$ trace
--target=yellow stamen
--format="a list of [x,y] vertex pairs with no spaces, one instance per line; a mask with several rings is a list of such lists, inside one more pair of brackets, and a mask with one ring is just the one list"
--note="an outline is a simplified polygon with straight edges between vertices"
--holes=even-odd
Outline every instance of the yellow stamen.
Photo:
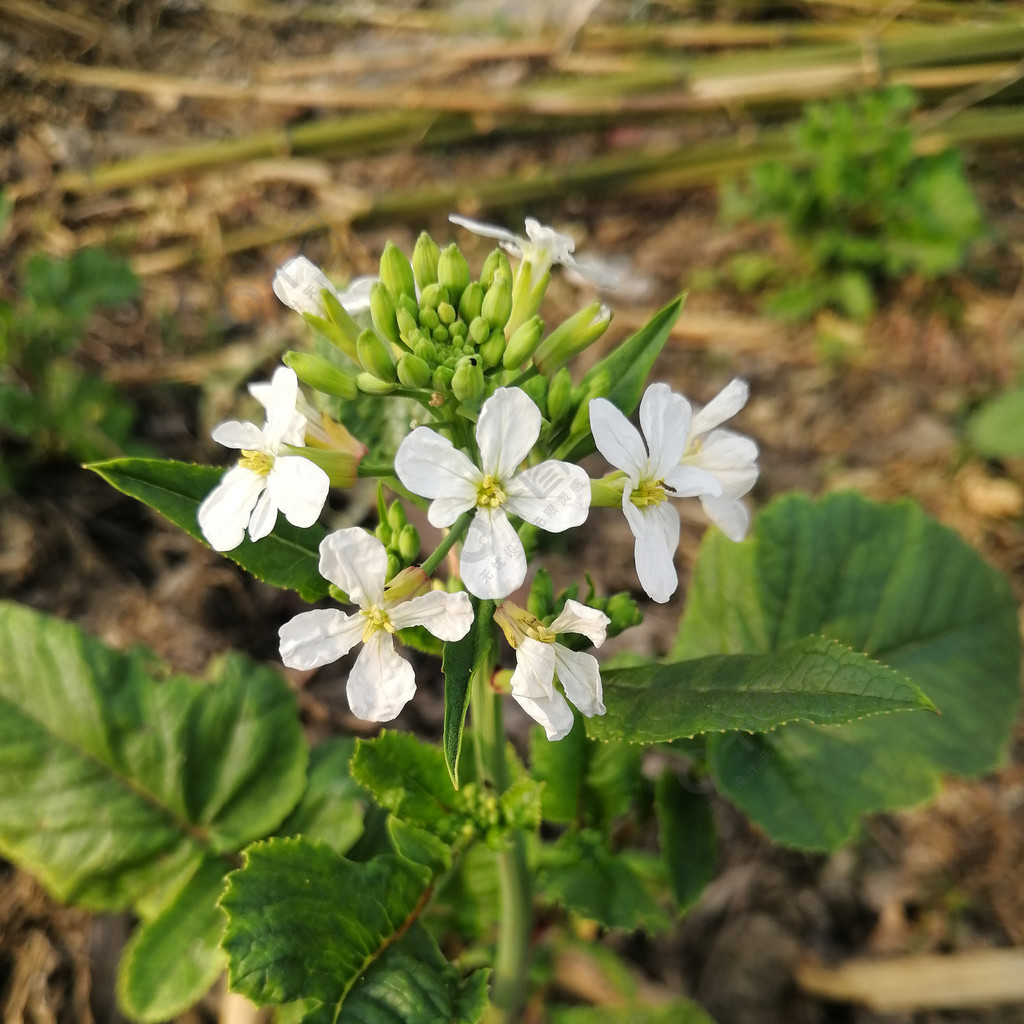
[[643,508],[648,506],[657,505],[667,499],[663,480],[643,481],[640,486],[631,492],[630,499],[637,508]]
[[242,450],[242,457],[239,461],[239,465],[262,476],[268,475],[274,463],[274,456],[265,452],[250,450]]
[[486,474],[478,489],[477,505],[481,507],[497,508],[504,504],[508,498],[500,484],[491,474]]
[[360,614],[367,620],[363,630],[362,639],[364,643],[369,641],[373,634],[382,630],[393,634],[395,629],[391,622],[387,613],[383,608],[372,607],[368,609],[363,609]]

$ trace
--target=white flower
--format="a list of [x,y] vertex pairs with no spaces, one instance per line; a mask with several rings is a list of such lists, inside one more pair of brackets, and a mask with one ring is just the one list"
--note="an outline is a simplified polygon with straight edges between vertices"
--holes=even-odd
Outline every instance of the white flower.
[[602,687],[597,659],[589,654],[575,651],[557,642],[557,636],[567,632],[585,635],[597,648],[604,642],[609,619],[604,613],[570,599],[560,614],[546,627],[530,614],[506,601],[496,611],[496,618],[517,655],[517,666],[511,678],[511,694],[528,714],[544,727],[548,740],[559,740],[569,733],[573,724],[573,714],[565,699],[553,686],[556,675],[570,701],[587,717],[604,714],[606,710],[602,700]]
[[480,468],[446,438],[427,427],[418,427],[403,440],[395,458],[395,471],[402,483],[412,492],[433,499],[428,511],[428,521],[437,528],[450,527],[462,513],[477,509],[462,547],[460,575],[469,592],[483,599],[505,598],[524,582],[527,566],[523,545],[507,517],[508,512],[550,532],[560,532],[585,522],[590,506],[589,478],[583,468],[551,459],[517,473],[540,434],[541,412],[525,392],[515,388],[500,388],[483,404],[475,430],[480,454]]
[[743,540],[749,526],[749,513],[739,498],[751,491],[758,475],[758,447],[752,439],[726,429],[716,429],[721,423],[735,415],[745,404],[749,395],[749,387],[745,381],[734,379],[703,408],[694,413],[682,461],[682,465],[702,468],[713,475],[722,487],[721,495],[700,495],[702,506],[709,519],[733,541]]
[[666,500],[668,496],[722,496],[723,487],[712,473],[700,466],[681,464],[691,430],[692,414],[690,404],[683,396],[673,393],[667,384],[658,383],[648,387],[641,402],[640,415],[643,437],[616,406],[605,398],[592,399],[589,406],[592,435],[601,454],[627,477],[622,496],[622,508],[635,538],[635,559],[639,580],[646,593],[656,602],[665,603],[675,591],[678,583],[673,561],[680,530],[678,513]]
[[353,715],[371,721],[389,721],[397,716],[416,690],[413,667],[395,651],[393,632],[412,626],[422,626],[444,642],[462,639],[472,626],[474,611],[467,593],[434,591],[409,599],[391,600],[385,591],[387,556],[383,543],[358,527],[331,532],[320,544],[319,573],[346,592],[360,611],[350,614],[331,608],[300,613],[279,630],[281,658],[288,667],[305,670],[325,665],[345,655],[360,642],[364,644],[347,679],[347,696]]
[[532,266],[535,280],[545,275],[554,263],[567,267],[601,287],[613,287],[617,280],[617,276],[598,266],[578,261],[574,257],[575,242],[571,237],[560,233],[532,218],[525,219],[526,239],[504,228],[451,213],[449,221],[479,235],[498,240],[506,251]]
[[358,277],[352,280],[347,289],[340,292],[317,266],[303,255],[288,260],[276,270],[272,289],[281,302],[300,314],[308,313],[324,319],[327,315],[321,292],[325,289],[333,293],[348,313],[354,317],[370,309],[369,296],[371,287],[378,279],[372,276]]
[[228,471],[199,507],[197,520],[206,539],[216,551],[229,551],[242,542],[247,527],[252,541],[262,539],[273,530],[279,510],[294,526],[309,527],[318,519],[331,485],[325,471],[305,458],[288,453],[284,446],[303,446],[306,418],[296,410],[298,383],[294,371],[282,366],[274,373],[265,402],[268,417],[262,430],[253,423],[230,421],[218,425],[211,434],[216,442],[242,451],[240,462]]

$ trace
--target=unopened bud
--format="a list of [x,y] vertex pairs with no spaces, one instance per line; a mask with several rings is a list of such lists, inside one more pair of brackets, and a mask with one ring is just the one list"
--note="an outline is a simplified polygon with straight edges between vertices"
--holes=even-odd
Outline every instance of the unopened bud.
[[608,637],[616,636],[627,629],[640,624],[643,620],[643,616],[636,602],[628,593],[621,592],[613,595],[605,603],[603,610],[610,620],[608,627]]
[[381,521],[374,529],[374,536],[386,547],[390,545],[392,536],[389,524],[385,521]]
[[333,345],[352,359],[356,359],[356,341],[360,328],[349,318],[354,333],[350,334],[338,327],[334,320],[322,318],[308,312],[301,314],[304,320]]
[[476,344],[481,344],[487,340],[491,332],[491,328],[487,320],[483,316],[478,316],[470,322],[467,335]]
[[439,283],[428,285],[428,286],[421,291],[419,302],[420,317],[422,323],[422,311],[429,309],[435,311],[441,303],[451,301],[447,288]]
[[376,281],[371,288],[370,295],[370,310],[372,323],[381,336],[391,342],[395,343],[399,342],[400,334],[397,319],[395,302],[388,290],[382,283]]
[[442,365],[437,367],[433,370],[431,382],[434,391],[439,393],[444,394],[451,390],[452,382],[454,375],[454,369],[450,367]]
[[429,365],[436,363],[437,359],[437,350],[431,341],[420,334],[413,347],[414,354]]
[[462,321],[468,324],[472,322],[481,312],[485,291],[484,287],[478,282],[471,282],[463,292],[458,305],[459,315]]
[[321,294],[323,290],[328,290],[337,296],[336,290],[321,269],[305,257],[300,256],[287,260],[274,274],[273,289],[276,296],[287,306],[300,314],[309,313],[322,318],[327,316]]
[[563,366],[550,379],[547,396],[548,416],[551,423],[556,424],[568,415],[572,407],[572,397],[573,387],[570,373],[567,368]]
[[358,392],[354,378],[323,357],[308,353],[289,351],[284,354],[282,361],[294,371],[299,380],[320,392],[350,401],[355,398]]
[[415,297],[404,294],[400,296],[393,296],[396,301],[396,309],[405,309],[414,319],[418,319],[419,311],[419,305]]
[[441,303],[438,307],[437,314],[442,325],[447,326],[453,325],[457,317],[457,313],[454,307],[451,303]]
[[412,353],[407,353],[400,358],[397,365],[397,376],[400,383],[407,387],[414,388],[422,388],[427,386],[431,379],[431,368],[423,359]]
[[499,329],[492,332],[485,341],[479,345],[479,353],[487,369],[501,364],[506,347],[505,333]]
[[387,562],[386,579],[391,579],[398,575],[403,568],[399,556],[393,551],[389,550],[387,553]]
[[504,328],[512,311],[512,295],[511,278],[502,274],[495,276],[484,297],[481,314],[488,322],[492,328]]
[[536,376],[523,383],[520,387],[537,406],[545,417],[547,417],[547,401],[548,379],[540,376]]
[[552,374],[603,335],[611,320],[612,314],[609,308],[595,301],[572,316],[556,328],[541,344],[534,355],[534,362],[542,374]]
[[412,267],[406,255],[393,243],[389,241],[386,245],[382,254],[380,264],[380,280],[396,299],[403,294],[415,299],[416,292]]
[[440,325],[440,319],[436,310],[428,307],[421,310],[419,316],[419,323],[421,328],[427,332],[431,332]]
[[311,447],[301,447],[286,445],[285,449],[292,454],[305,458],[321,468],[327,475],[333,487],[347,488],[353,486],[357,480],[358,468],[361,457],[350,453]]
[[401,340],[408,345],[414,345],[413,335],[418,329],[418,323],[416,317],[403,307],[399,307],[396,311],[396,322]]
[[415,527],[411,523],[407,523],[400,532],[398,540],[398,553],[404,562],[411,563],[419,556],[420,548],[420,537]]
[[462,293],[469,283],[470,275],[468,263],[456,244],[452,243],[441,252],[437,269],[437,281],[448,288],[450,298],[450,302],[457,305]]
[[484,262],[480,277],[480,282],[485,290],[490,286],[496,274],[502,273],[510,282],[513,278],[511,266],[507,254],[500,248],[495,248],[488,256]]
[[356,383],[360,392],[371,395],[378,396],[386,395],[392,393],[396,387],[396,383],[382,380],[379,379],[371,373],[367,372],[362,372],[356,376]]
[[394,382],[398,379],[394,361],[392,357],[389,344],[372,330],[367,329],[360,334],[357,343],[357,350],[360,363],[366,371],[382,381]]
[[422,232],[417,240],[413,251],[412,265],[415,281],[421,291],[429,285],[437,281],[438,263],[441,251],[438,245],[427,232]]
[[531,358],[540,341],[544,326],[543,322],[540,317],[534,316],[521,325],[514,333],[509,340],[502,359],[503,365],[506,369],[516,369]]
[[589,404],[592,399],[606,396],[611,388],[611,381],[607,368],[602,367],[578,388],[574,390],[573,400],[578,403],[570,428],[570,436],[588,432],[590,428],[590,413]]
[[484,380],[482,362],[477,356],[464,356],[457,364],[451,383],[451,390],[459,401],[467,403],[475,401],[483,396],[484,390]]
[[385,602],[390,604],[411,599],[428,592],[430,588],[430,579],[419,566],[410,566],[397,572],[386,586],[384,592]]
[[400,500],[396,499],[391,505],[388,510],[387,519],[389,525],[393,533],[398,533],[405,526],[408,521],[403,507]]

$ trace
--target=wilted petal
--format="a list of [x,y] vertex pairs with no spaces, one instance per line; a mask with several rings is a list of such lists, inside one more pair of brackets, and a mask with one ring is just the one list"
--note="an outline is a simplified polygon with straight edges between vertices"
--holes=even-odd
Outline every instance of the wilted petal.
[[508,481],[529,453],[539,436],[541,425],[541,411],[523,390],[516,388],[498,388],[482,406],[476,429],[476,437],[480,451],[483,473],[494,475],[500,482]]
[[415,674],[411,665],[396,652],[391,634],[378,629],[363,646],[350,673],[346,691],[350,709],[355,716],[366,721],[386,722],[395,718],[416,692]]
[[656,480],[664,478],[668,472],[677,466],[684,452],[691,419],[691,409],[689,403],[683,396],[673,393],[667,384],[657,382],[646,389],[640,405],[640,421],[649,452],[649,476]]
[[706,515],[730,540],[738,542],[743,540],[749,527],[749,513],[743,503],[735,499],[723,497],[701,497],[701,503]]
[[474,615],[472,604],[467,593],[461,591],[454,593],[431,591],[425,594],[386,608],[391,622],[397,630],[417,625],[422,626],[437,638],[447,642],[462,639],[472,626]]
[[460,562],[460,573],[466,589],[472,594],[482,599],[500,599],[508,596],[524,582],[527,568],[525,553],[521,542],[502,509],[481,508],[473,518],[464,542]]
[[248,450],[265,451],[266,444],[263,432],[254,423],[235,421],[226,421],[214,428],[211,435],[214,441],[226,447],[239,450]]
[[290,668],[308,670],[336,661],[360,642],[363,629],[363,616],[346,614],[336,609],[319,609],[299,614],[279,629],[281,659]]
[[[276,452],[287,434],[293,438],[297,426],[304,431],[305,418],[297,415],[296,405],[298,397],[298,382],[296,374],[291,368],[282,366],[275,370],[271,380],[271,387],[267,407],[267,421],[263,431],[269,450]],[[302,438],[301,434],[296,440],[301,444]]]
[[749,384],[741,379],[734,379],[705,406],[694,415],[691,427],[692,437],[699,437],[733,416],[746,404],[749,396]]
[[[477,489],[482,473],[465,454],[455,448],[451,441],[428,427],[418,427],[402,441],[395,458],[395,472],[403,484],[413,493],[432,499],[442,498],[467,500],[470,508],[476,503]],[[457,512],[450,522],[430,522],[436,526],[448,526],[457,516]]]
[[646,593],[657,603],[666,603],[678,587],[678,580],[673,560],[679,537],[680,527],[677,511],[666,501],[639,509],[624,495],[623,510],[635,538],[635,561],[639,580]]
[[523,472],[505,485],[507,501],[504,507],[507,511],[548,532],[560,532],[582,524],[588,516],[591,494],[589,477],[582,467],[555,460],[548,460]]
[[255,542],[264,538],[272,532],[277,520],[278,508],[268,487],[260,496],[256,504],[249,521],[249,535],[251,540]]
[[268,477],[268,489],[278,508],[293,525],[304,528],[311,526],[317,521],[326,501],[330,485],[329,477],[323,469],[301,456],[279,456],[275,461]]
[[605,640],[610,619],[606,614],[572,599],[568,599],[561,613],[551,622],[549,629],[558,634],[569,632],[584,635],[596,646],[600,646]]
[[254,508],[265,487],[266,478],[242,466],[235,466],[227,471],[217,486],[204,500],[198,509],[197,518],[203,535],[214,550],[227,551],[234,549],[242,542]]
[[597,448],[608,462],[616,468],[624,471],[635,482],[646,476],[648,461],[647,452],[640,434],[619,409],[606,399],[597,397],[589,402],[589,414],[592,433]]
[[602,687],[597,659],[588,653],[573,651],[558,643],[553,644],[555,659],[555,670],[559,681],[569,699],[581,713],[588,717],[604,714],[606,710],[602,700]]
[[387,555],[383,544],[375,537],[358,527],[353,527],[331,532],[320,543],[319,571],[322,576],[339,587],[361,608],[379,607],[383,606],[383,595],[387,570]]

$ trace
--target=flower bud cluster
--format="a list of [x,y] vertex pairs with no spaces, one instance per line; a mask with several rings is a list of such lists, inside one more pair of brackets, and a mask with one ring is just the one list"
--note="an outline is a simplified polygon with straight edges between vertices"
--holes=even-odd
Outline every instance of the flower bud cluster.
[[384,546],[387,554],[387,579],[390,580],[405,568],[414,564],[419,557],[421,543],[419,534],[415,526],[408,522],[404,508],[400,500],[396,499],[389,507],[385,506],[382,489],[378,494],[379,522],[373,533]]

